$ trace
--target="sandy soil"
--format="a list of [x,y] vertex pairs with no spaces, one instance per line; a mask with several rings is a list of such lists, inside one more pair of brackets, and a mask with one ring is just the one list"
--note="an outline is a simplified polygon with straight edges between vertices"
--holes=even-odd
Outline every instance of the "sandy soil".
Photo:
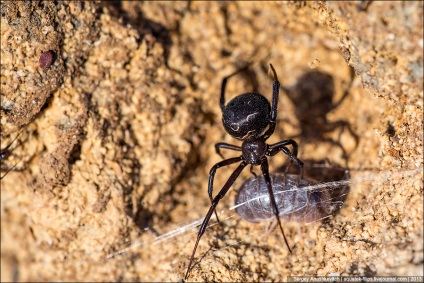
[[[201,240],[189,281],[284,281],[290,275],[423,275],[423,2],[236,2],[104,2],[8,2],[1,2],[1,146],[2,150],[18,135],[1,164],[3,173],[17,162],[16,168],[1,180],[1,281],[177,281],[183,278],[196,237],[199,220],[204,217],[210,204],[207,191],[209,169],[221,158],[215,153],[214,144],[220,141],[240,145],[222,127],[219,95],[222,78],[251,62],[249,70],[229,80],[227,87],[228,100],[238,94],[254,90],[271,98],[271,80],[268,74],[268,64],[273,63],[283,87],[280,96],[277,128],[269,143],[293,137],[299,144],[300,159],[327,160],[350,169],[350,192],[340,212],[328,219],[307,225],[286,222],[284,229],[293,252],[289,253],[278,230],[269,233],[266,224],[253,224],[242,220],[231,209],[236,193],[234,189],[220,202],[221,224],[210,226]],[[218,170],[214,193],[218,191],[235,167]],[[269,159],[271,171],[277,171],[287,160],[282,154]],[[235,183],[235,188],[252,175],[246,169]],[[238,153],[224,152],[226,158]]]

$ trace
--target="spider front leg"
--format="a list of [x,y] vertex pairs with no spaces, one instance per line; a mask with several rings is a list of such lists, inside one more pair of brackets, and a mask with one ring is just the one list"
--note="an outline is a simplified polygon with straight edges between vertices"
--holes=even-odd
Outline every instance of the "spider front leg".
[[269,168],[267,158],[264,156],[261,160],[261,169],[266,183],[270,198],[273,211],[274,215],[275,215],[282,234],[285,242],[291,254],[291,252],[292,252],[289,245],[284,233],[281,222],[280,220],[278,207],[277,207],[273,191],[271,180],[269,174]]
[[[242,159],[242,157],[235,157],[237,158],[232,158],[224,160],[215,164],[210,170],[209,175],[208,189],[208,193],[211,203],[213,202],[212,194],[213,190],[213,185],[214,179],[216,172],[217,169],[222,167],[230,165],[241,161]],[[215,212],[216,218],[219,223],[219,219],[217,214],[215,210]]]
[[204,233],[212,214],[215,210],[217,205],[222,198],[223,198],[242,171],[246,166],[248,163],[244,161],[241,162],[241,163],[232,174],[223,187],[217,195],[212,201],[211,207],[210,208],[204,219],[202,224],[199,230],[197,238],[191,257],[185,276],[185,280],[187,280],[189,272],[193,262],[195,253],[200,239]]
[[[290,167],[293,162],[295,162],[298,167],[303,168],[303,162],[299,159],[297,157],[298,151],[298,147],[297,143],[293,140],[292,139],[288,139],[269,146],[268,150],[267,155],[272,156],[276,155],[279,151],[283,152],[291,158],[290,162],[286,169],[286,174]],[[291,145],[293,149],[293,152],[290,152],[286,146],[287,145]],[[301,174],[303,177],[303,169],[302,169],[302,174]]]
[[272,65],[270,63],[270,67],[273,73],[274,78],[273,87],[273,93],[271,111],[271,115],[269,123],[269,127],[262,137],[266,140],[273,134],[275,129],[277,116],[278,108],[278,101],[280,84],[275,70]]
[[236,151],[240,151],[242,150],[241,147],[233,145],[226,143],[220,142],[215,144],[215,150],[217,154],[221,156],[222,159],[225,159],[220,150],[221,148],[226,149],[228,149]]
[[245,70],[249,67],[250,64],[247,64],[247,65],[224,78],[222,81],[221,89],[220,102],[220,106],[222,111],[224,111],[225,107],[225,92],[226,88],[227,80],[237,74]]
[[20,135],[22,133],[19,133],[5,148],[0,151],[0,160],[1,160],[5,159],[8,153],[8,151],[11,146]]
[[[8,156],[9,152],[9,149],[11,146],[20,135],[22,133],[20,132],[5,148],[0,151],[0,161],[4,159]],[[22,159],[22,156],[19,161],[14,164],[13,166],[8,169],[4,169],[0,168],[0,171],[6,171],[3,176],[0,176],[0,180],[1,180],[11,171],[17,166]]]
[[[13,166],[8,169],[5,169],[6,171],[3,176],[0,176],[0,180],[2,180],[5,176],[6,178],[6,175],[16,167],[22,159],[22,157],[21,157],[18,162],[16,162]],[[4,170],[0,168],[0,171],[2,171]]]

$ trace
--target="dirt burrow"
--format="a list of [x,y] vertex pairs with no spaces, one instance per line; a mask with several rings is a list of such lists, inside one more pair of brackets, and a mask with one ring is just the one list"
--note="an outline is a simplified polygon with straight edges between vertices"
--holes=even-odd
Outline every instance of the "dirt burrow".
[[[422,275],[423,261],[422,233],[423,147],[422,141],[423,61],[422,3],[418,2],[330,2],[287,3],[149,2],[96,3],[92,2],[1,2],[1,149],[19,135],[2,162],[2,170],[18,164],[1,182],[2,281],[80,281],[175,281],[183,278],[197,233],[195,227],[159,243],[157,237],[204,217],[210,203],[207,193],[208,170],[221,159],[214,151],[215,142],[240,144],[223,131],[218,101],[222,77],[251,62],[248,71],[232,78],[227,85],[227,100],[239,93],[255,90],[271,98],[271,80],[268,74],[268,64],[273,63],[283,87],[279,102],[278,125],[270,144],[293,136],[300,145],[299,158],[320,160],[326,158],[335,164],[348,164],[352,180],[360,180],[351,185],[349,195],[340,213],[326,221],[307,225],[285,224],[285,232],[294,252],[290,255],[278,232],[264,233],[265,225],[253,225],[233,216],[208,229],[200,243],[190,281],[282,281],[291,275]],[[235,194],[233,190],[218,206],[230,217]],[[230,175],[231,168],[217,171],[215,194]],[[277,170],[287,159],[282,155],[270,159],[271,170]],[[51,52],[53,60],[48,66],[40,65],[40,55]],[[137,246],[111,258],[104,257],[131,244]],[[245,171],[233,187],[239,186],[251,174]]]

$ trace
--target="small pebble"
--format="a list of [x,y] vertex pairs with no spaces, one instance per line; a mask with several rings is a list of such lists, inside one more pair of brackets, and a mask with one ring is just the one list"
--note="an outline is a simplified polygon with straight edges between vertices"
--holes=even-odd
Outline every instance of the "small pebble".
[[40,57],[39,61],[39,65],[42,69],[46,69],[52,65],[54,60],[54,52],[49,50],[50,51],[43,52]]

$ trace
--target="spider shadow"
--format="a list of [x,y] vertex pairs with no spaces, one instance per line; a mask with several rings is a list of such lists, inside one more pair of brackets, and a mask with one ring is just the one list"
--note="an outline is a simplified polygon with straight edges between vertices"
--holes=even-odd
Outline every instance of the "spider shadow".
[[[312,142],[323,143],[328,143],[339,148],[343,152],[343,157],[347,164],[348,155],[344,147],[340,142],[340,138],[346,128],[355,142],[355,149],[358,145],[359,141],[359,137],[352,129],[348,121],[344,120],[340,120],[332,122],[327,119],[327,114],[336,109],[345,99],[348,95],[354,76],[354,71],[351,67],[351,76],[349,84],[338,102],[333,102],[335,93],[335,89],[334,80],[332,76],[326,73],[318,71],[311,71],[304,74],[300,77],[295,85],[290,87],[281,86],[281,88],[287,95],[295,107],[295,113],[301,129],[300,133],[290,138],[300,138],[301,143],[308,143]],[[340,128],[338,141],[325,136]]]

